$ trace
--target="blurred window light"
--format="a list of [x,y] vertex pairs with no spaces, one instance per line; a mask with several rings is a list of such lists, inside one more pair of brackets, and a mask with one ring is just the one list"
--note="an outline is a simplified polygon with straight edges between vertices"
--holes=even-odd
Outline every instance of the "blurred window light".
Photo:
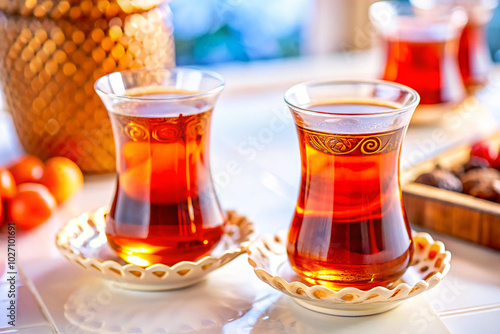
[[500,5],[496,10],[488,28],[488,40],[491,52],[494,56],[493,58],[495,62],[500,62]]
[[173,14],[174,33],[176,42],[176,49],[177,63],[181,65],[218,63],[229,61],[243,61],[287,57],[300,55],[302,36],[314,0],[173,0],[170,4]]

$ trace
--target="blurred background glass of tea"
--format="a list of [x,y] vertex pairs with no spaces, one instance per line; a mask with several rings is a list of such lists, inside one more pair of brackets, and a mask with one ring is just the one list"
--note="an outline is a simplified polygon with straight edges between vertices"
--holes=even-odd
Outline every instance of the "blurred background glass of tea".
[[468,19],[466,24],[460,37],[458,56],[459,65],[462,78],[467,89],[471,92],[487,83],[489,74],[492,64],[488,46],[487,36],[488,34],[487,27],[493,16],[494,12],[498,5],[498,0],[410,0],[414,9],[424,15],[434,15],[437,13],[448,13],[457,7],[461,7],[466,11]]
[[[382,75],[382,79],[407,85],[417,90],[421,97],[421,106],[417,111],[412,121],[429,122],[439,120],[442,109],[436,110],[435,105],[441,105],[450,110],[463,101],[466,95],[465,87],[461,79],[458,61],[458,54],[459,40],[467,20],[466,12],[460,7],[454,7],[447,11],[419,13],[410,4],[393,1],[383,1],[373,4],[370,8],[370,17],[380,34],[385,53],[385,67]],[[425,108],[432,105],[432,109]]]

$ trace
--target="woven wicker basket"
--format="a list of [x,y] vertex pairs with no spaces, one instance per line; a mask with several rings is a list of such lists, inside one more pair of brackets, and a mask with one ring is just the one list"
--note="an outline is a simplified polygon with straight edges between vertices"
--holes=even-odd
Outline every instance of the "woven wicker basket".
[[0,81],[5,94],[7,107],[12,115],[20,140],[27,152],[43,159],[53,156],[65,156],[73,160],[87,173],[102,173],[115,171],[115,157],[112,131],[106,110],[94,91],[93,86],[96,79],[108,73],[132,68],[173,66],[175,61],[170,12],[167,2],[160,0],[131,1],[122,0],[0,0],[0,32],[2,39],[0,46]]

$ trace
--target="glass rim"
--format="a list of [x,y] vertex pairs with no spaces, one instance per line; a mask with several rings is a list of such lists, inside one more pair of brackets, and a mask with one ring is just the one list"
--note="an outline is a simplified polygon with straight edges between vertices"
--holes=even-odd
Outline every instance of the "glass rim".
[[[376,1],[369,6],[369,17],[371,21],[379,22],[378,13],[389,8],[394,9],[394,16],[402,19],[435,24],[448,23],[459,23],[464,25],[467,23],[468,17],[465,9],[462,5],[454,6],[450,12],[441,11],[433,12],[432,19],[416,15],[413,11],[414,8],[422,8],[410,2],[403,2],[395,0],[383,0],[381,1]],[[402,13],[401,11],[407,9],[411,10],[409,14]]]
[[[160,67],[158,68],[139,68],[113,72],[98,78],[94,84],[94,90],[99,94],[103,94],[111,98],[129,101],[165,102],[170,101],[175,102],[201,98],[216,94],[222,91],[225,86],[225,79],[218,73],[213,71],[196,69],[197,68],[183,67],[178,67],[164,68]],[[197,72],[201,73],[204,77],[208,77],[214,79],[219,82],[217,86],[208,90],[197,92],[193,92],[193,94],[188,94],[181,96],[153,97],[143,96],[135,96],[123,94],[118,94],[106,91],[103,90],[99,85],[103,80],[108,79],[111,75],[119,73],[122,74],[128,74],[144,72],[159,72],[157,71],[166,72],[178,72],[182,71]]]
[[[458,3],[450,2],[442,4],[446,6],[463,7],[466,11],[470,8],[467,6],[471,5],[474,6],[478,6],[485,10],[494,10],[499,4],[499,0],[467,0],[463,1],[459,1]],[[418,0],[410,0],[410,3],[412,6],[423,7],[420,5]],[[427,9],[433,9],[436,5],[440,4],[435,2],[434,3],[430,3],[432,7]]]
[[[285,103],[290,107],[296,110],[307,113],[323,115],[356,117],[361,116],[375,117],[381,115],[399,114],[416,108],[420,100],[420,96],[415,90],[408,86],[401,84],[384,80],[370,79],[356,80],[340,79],[338,80],[313,80],[300,83],[293,86],[286,91],[284,97]],[[409,94],[411,98],[407,105],[385,111],[373,113],[361,113],[357,114],[349,113],[341,113],[325,111],[313,110],[303,107],[298,106],[290,101],[290,95],[300,87],[328,86],[353,85],[360,85],[362,84],[376,86],[381,86],[379,85],[387,86],[398,89]]]

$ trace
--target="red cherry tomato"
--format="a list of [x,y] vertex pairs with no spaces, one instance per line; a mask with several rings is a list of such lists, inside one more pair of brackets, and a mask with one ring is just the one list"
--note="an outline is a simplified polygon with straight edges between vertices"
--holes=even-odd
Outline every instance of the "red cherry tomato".
[[4,220],[3,204],[1,200],[0,201],[0,227],[3,226]]
[[497,158],[491,163],[491,167],[492,167],[500,171],[500,150],[499,150]]
[[482,140],[477,142],[472,146],[470,154],[471,157],[475,156],[476,157],[482,158],[489,162],[491,166],[492,165],[498,157],[498,151],[496,147],[490,142]]
[[39,159],[33,156],[28,156],[23,157],[14,163],[9,169],[18,185],[22,183],[31,182],[39,182],[43,175],[44,171],[44,166],[43,162]]
[[53,157],[46,161],[44,173],[40,182],[48,188],[58,203],[62,203],[83,187],[83,182],[84,182],[82,173],[78,166],[72,161],[63,157]]
[[16,228],[26,230],[34,228],[46,221],[49,218],[56,207],[56,201],[53,196],[44,185],[32,183],[26,183],[19,186],[17,194],[9,202],[9,219],[16,224]]
[[16,193],[16,184],[13,176],[10,172],[10,171],[6,169],[0,168],[0,200],[2,200],[11,199]]

